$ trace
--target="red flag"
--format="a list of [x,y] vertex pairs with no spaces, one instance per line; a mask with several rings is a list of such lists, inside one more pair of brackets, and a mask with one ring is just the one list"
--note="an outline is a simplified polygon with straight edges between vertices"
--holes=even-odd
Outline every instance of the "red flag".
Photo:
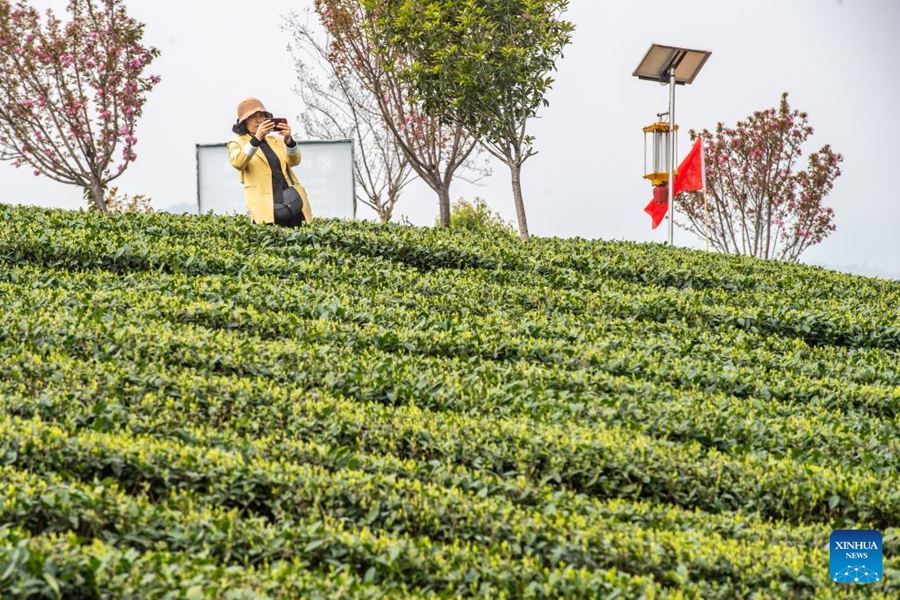
[[673,195],[676,196],[682,192],[689,191],[698,191],[704,189],[704,181],[702,147],[702,138],[699,137],[686,157],[678,167],[674,186]]
[[[705,188],[705,180],[702,145],[702,138],[698,138],[688,154],[677,169],[674,183],[673,198],[682,192],[691,191],[698,191]],[[654,199],[643,209],[652,219],[652,228],[656,229],[666,215],[668,208],[668,189],[666,185],[654,187]]]
[[643,210],[652,217],[652,228],[656,229],[662,221],[667,211],[668,203],[668,189],[666,185],[662,185],[653,187],[654,197]]

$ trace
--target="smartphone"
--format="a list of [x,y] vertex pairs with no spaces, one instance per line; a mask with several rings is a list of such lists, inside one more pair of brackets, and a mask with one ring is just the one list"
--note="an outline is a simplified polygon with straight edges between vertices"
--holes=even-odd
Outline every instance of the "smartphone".
[[285,118],[274,118],[274,116],[271,120],[274,124],[276,129],[281,124],[287,124],[287,119]]

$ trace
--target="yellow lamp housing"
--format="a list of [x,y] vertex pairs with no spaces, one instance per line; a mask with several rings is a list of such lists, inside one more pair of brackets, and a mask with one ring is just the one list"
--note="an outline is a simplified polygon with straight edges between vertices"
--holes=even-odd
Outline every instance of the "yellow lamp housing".
[[[668,122],[659,121],[643,128],[644,136],[644,173],[643,178],[648,179],[654,187],[666,184],[668,182],[671,160],[669,143],[672,127]],[[652,168],[648,171],[648,162]],[[648,140],[650,152],[648,154]],[[677,131],[678,125],[673,128]]]

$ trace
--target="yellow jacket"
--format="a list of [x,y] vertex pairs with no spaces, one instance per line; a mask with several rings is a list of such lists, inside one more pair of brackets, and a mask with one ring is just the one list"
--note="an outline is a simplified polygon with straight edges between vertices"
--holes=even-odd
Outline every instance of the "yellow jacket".
[[[250,135],[233,136],[227,143],[229,161],[240,173],[241,181],[244,187],[246,205],[253,223],[274,223],[274,209],[272,183],[272,172],[263,152],[250,144]],[[303,201],[303,213],[307,223],[312,221],[312,211],[306,192],[291,168],[301,163],[299,144],[292,149],[287,147],[281,135],[271,135],[266,137],[267,142],[280,159],[285,180],[297,190]]]

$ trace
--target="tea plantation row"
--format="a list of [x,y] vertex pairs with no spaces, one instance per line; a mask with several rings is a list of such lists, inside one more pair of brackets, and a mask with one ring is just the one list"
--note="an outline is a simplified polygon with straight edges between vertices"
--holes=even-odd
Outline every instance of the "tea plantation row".
[[[0,207],[0,595],[24,597],[534,597],[891,597],[900,591],[900,284],[806,267],[637,244],[535,238],[527,244],[460,232],[324,220],[297,231],[251,225],[240,218],[92,214],[24,207]],[[829,582],[827,539],[838,528],[877,528],[885,534],[885,578],[879,585],[849,588]]]

